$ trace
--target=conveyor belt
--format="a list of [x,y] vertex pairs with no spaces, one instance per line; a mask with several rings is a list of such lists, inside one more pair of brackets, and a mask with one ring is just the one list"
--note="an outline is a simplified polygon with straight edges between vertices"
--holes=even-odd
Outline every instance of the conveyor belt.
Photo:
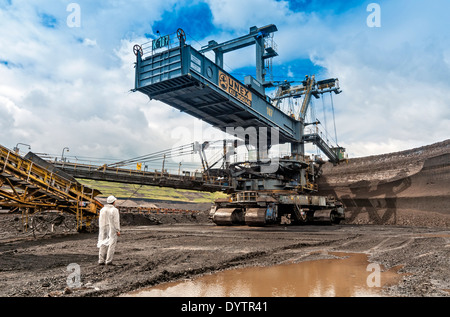
[[97,216],[100,209],[103,205],[94,198],[101,192],[84,186],[71,177],[53,167],[48,163],[44,165],[36,155],[29,154],[27,159],[0,145],[0,208],[13,211],[19,210],[30,214],[43,211],[54,210],[69,212],[77,216],[77,221],[78,229],[85,225],[89,226],[91,221]]
[[209,192],[226,191],[231,188],[225,180],[219,180],[209,177],[208,179],[205,174],[189,176],[183,175],[175,175],[166,173],[134,170],[112,167],[91,165],[63,162],[58,162],[54,164],[58,169],[67,173],[76,178],[88,179],[104,181],[153,186],[167,187],[179,189],[194,190]]

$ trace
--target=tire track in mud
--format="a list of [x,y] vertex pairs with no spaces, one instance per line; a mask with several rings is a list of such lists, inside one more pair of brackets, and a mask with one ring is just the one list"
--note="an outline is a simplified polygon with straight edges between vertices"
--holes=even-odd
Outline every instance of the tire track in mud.
[[400,243],[398,241],[399,246],[393,247],[382,247],[390,241],[400,238],[399,236],[393,236],[384,239],[378,244],[367,251],[367,253],[372,254],[379,252],[378,253],[388,252],[400,249],[405,248],[413,243],[415,239],[415,237],[411,237],[407,239],[406,239]]

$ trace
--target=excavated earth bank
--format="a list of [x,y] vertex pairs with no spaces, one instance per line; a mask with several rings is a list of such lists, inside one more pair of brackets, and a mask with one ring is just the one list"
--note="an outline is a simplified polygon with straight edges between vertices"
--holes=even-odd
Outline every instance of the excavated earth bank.
[[390,224],[412,226],[431,226],[448,227],[450,223],[450,139],[434,144],[405,151],[382,155],[351,159],[346,163],[335,166],[327,162],[323,168],[323,174],[319,181],[319,187],[323,194],[335,194],[343,201],[346,207],[346,223],[361,224]]
[[[263,228],[241,227],[217,227],[208,220],[208,205],[187,204],[183,206],[166,204],[157,207],[197,210],[193,213],[145,215],[127,212],[121,212],[122,233],[117,246],[113,267],[97,266],[97,233],[76,233],[74,229],[75,219],[71,215],[52,213],[35,216],[38,224],[54,230],[44,235],[29,228],[27,232],[21,231],[21,215],[0,214],[0,296],[23,297],[107,297],[116,296],[141,288],[239,267],[264,266],[312,260],[332,258],[332,252],[362,252],[368,254],[370,262],[380,264],[384,270],[397,269],[402,276],[400,283],[379,289],[382,296],[428,296],[433,297],[450,296],[450,198],[450,140],[403,152],[349,160],[348,164],[336,166],[325,165],[320,186],[325,192],[337,194],[347,206],[347,219],[339,225],[268,226]],[[80,285],[67,284],[74,265],[79,268]],[[119,200],[119,205],[126,207],[128,202]],[[130,207],[142,203],[133,201]]]

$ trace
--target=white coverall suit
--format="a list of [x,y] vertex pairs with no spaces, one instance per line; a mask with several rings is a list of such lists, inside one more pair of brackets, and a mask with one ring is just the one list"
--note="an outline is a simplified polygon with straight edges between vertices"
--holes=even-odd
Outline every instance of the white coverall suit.
[[97,247],[99,248],[99,264],[109,264],[112,262],[118,237],[117,233],[121,232],[120,231],[120,226],[119,213],[118,209],[111,204],[107,204],[100,210],[99,223],[99,234]]

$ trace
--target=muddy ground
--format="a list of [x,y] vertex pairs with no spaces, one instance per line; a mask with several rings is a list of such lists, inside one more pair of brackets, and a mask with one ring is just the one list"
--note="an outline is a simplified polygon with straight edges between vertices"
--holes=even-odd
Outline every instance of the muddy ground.
[[[165,282],[185,279],[209,273],[237,267],[262,266],[328,258],[331,251],[362,252],[370,255],[369,260],[382,265],[383,271],[400,266],[401,280],[398,284],[383,288],[380,293],[384,296],[395,297],[425,296],[436,297],[450,296],[450,230],[446,227],[428,227],[344,224],[336,225],[271,226],[262,228],[246,227],[217,227],[209,221],[206,213],[175,215],[161,215],[150,218],[134,214],[122,214],[122,234],[119,240],[114,261],[117,266],[107,267],[97,265],[97,233],[77,233],[70,227],[74,220],[68,216],[44,236],[31,232],[19,232],[15,229],[20,222],[20,215],[1,215],[0,266],[0,296],[25,297],[83,297],[87,296],[102,297],[118,296],[127,292]],[[68,271],[68,266],[73,263],[79,265],[81,285],[68,288],[67,279],[73,271]],[[52,221],[58,214],[46,216]]]

